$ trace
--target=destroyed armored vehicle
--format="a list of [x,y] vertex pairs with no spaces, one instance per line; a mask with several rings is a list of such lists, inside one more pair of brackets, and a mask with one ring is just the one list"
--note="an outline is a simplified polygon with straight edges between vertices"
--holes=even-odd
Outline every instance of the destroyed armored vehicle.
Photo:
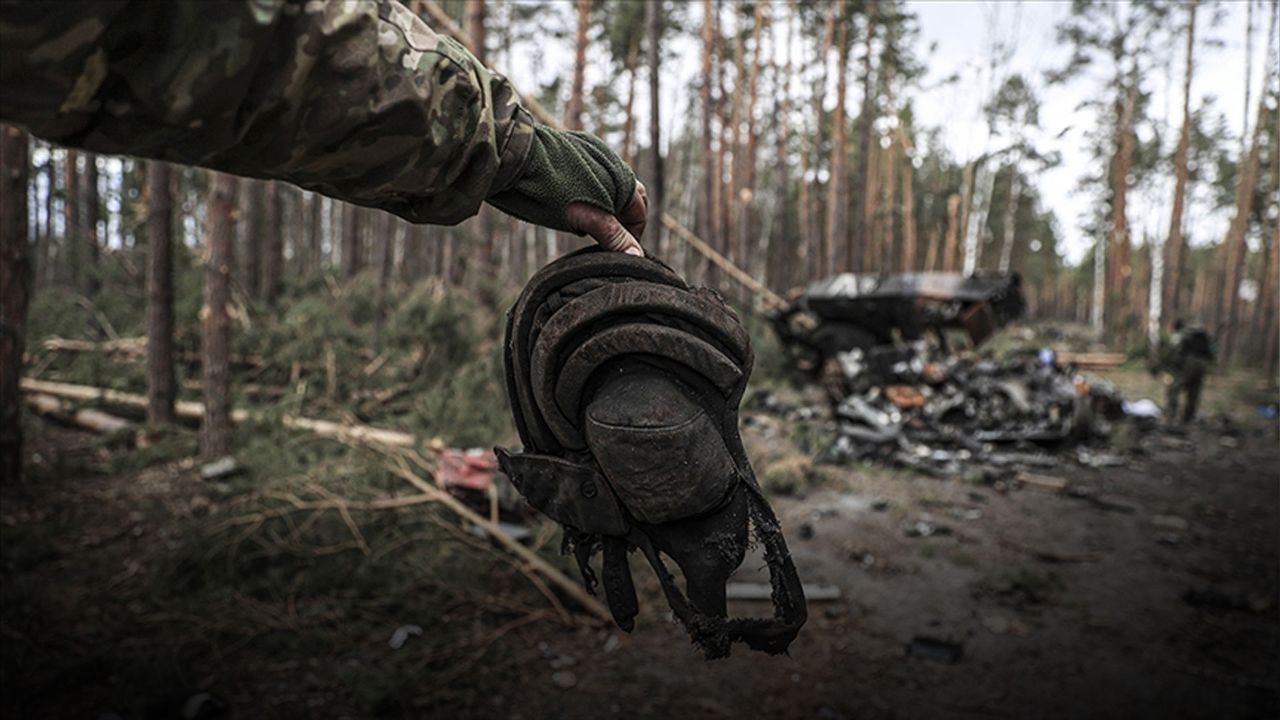
[[982,273],[968,276],[955,273],[926,272],[890,275],[842,274],[812,283],[794,302],[771,317],[775,330],[800,369],[817,374],[829,360],[855,349],[869,356],[875,348],[916,341],[930,334],[947,353],[946,330],[962,330],[975,347],[1023,313],[1025,306],[1019,274]]

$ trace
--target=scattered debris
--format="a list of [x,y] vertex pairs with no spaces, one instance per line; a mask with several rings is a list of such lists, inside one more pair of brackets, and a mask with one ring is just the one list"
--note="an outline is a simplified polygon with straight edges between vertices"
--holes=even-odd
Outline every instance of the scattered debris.
[[423,630],[419,625],[409,624],[398,627],[393,633],[389,640],[388,644],[392,650],[399,650],[404,646],[410,637],[422,636]]
[[907,647],[907,652],[909,656],[951,664],[957,663],[963,658],[964,648],[963,644],[921,636],[916,636]]
[[228,455],[206,464],[200,466],[199,471],[202,479],[207,482],[226,479],[244,472],[244,469],[233,456]]
[[557,687],[563,689],[570,689],[574,687],[577,681],[576,676],[572,671],[565,670],[562,670],[552,673],[551,678],[553,684]]
[[1019,472],[1015,479],[1024,485],[1049,492],[1059,493],[1064,491],[1068,487],[1068,483],[1065,479],[1053,476],[1039,474],[1027,472]]

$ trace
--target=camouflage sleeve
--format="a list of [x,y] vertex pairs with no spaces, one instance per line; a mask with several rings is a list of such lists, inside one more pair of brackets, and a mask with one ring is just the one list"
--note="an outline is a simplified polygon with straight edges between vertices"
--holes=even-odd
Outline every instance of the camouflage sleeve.
[[57,4],[21,1],[0,3],[0,120],[22,125],[46,140],[105,153],[119,153],[200,166],[246,176],[280,179],[340,199],[389,211],[412,221],[452,224],[476,213],[484,199],[507,188],[523,168],[533,136],[533,122],[508,82],[485,68],[459,44],[438,34],[394,0],[162,2],[147,0],[82,0]]

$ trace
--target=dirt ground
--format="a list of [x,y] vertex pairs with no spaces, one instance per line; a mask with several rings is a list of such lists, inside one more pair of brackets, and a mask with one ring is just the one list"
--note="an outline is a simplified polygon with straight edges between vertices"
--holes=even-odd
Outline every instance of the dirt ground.
[[[1182,433],[1153,435],[1122,467],[1092,468],[1067,459],[1050,472],[1076,490],[1068,493],[931,478],[873,466],[824,469],[825,482],[774,502],[805,583],[839,587],[839,600],[810,603],[808,623],[786,657],[769,657],[737,649],[727,660],[705,663],[670,618],[648,569],[635,563],[644,608],[634,633],[556,619],[544,598],[507,564],[485,558],[494,581],[482,591],[455,590],[441,603],[424,584],[392,592],[362,592],[359,552],[298,561],[347,567],[346,587],[309,596],[305,586],[283,586],[275,596],[223,588],[203,607],[184,600],[185,587],[158,583],[191,527],[203,521],[212,502],[189,460],[124,472],[94,470],[117,449],[30,418],[30,451],[44,470],[39,483],[0,489],[3,538],[3,700],[4,717],[182,717],[157,706],[202,687],[224,698],[237,718],[460,717],[525,719],[624,717],[934,718],[997,717],[1280,717],[1280,436],[1276,425],[1243,406],[1228,420],[1213,415]],[[782,421],[768,417],[754,419],[748,442],[770,442]],[[959,657],[922,656],[908,651],[917,638],[940,642]],[[387,639],[401,622],[424,628],[394,651]],[[762,563],[749,557],[738,579],[763,580]],[[740,603],[731,608],[742,615],[768,613],[764,603]]]

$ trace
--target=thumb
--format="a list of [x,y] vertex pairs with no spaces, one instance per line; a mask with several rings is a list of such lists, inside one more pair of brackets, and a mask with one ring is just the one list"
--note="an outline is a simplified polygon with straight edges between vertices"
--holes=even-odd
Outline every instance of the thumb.
[[566,207],[565,214],[569,226],[591,237],[604,249],[644,257],[644,252],[638,241],[621,223],[615,216],[601,209],[582,202],[575,202]]

